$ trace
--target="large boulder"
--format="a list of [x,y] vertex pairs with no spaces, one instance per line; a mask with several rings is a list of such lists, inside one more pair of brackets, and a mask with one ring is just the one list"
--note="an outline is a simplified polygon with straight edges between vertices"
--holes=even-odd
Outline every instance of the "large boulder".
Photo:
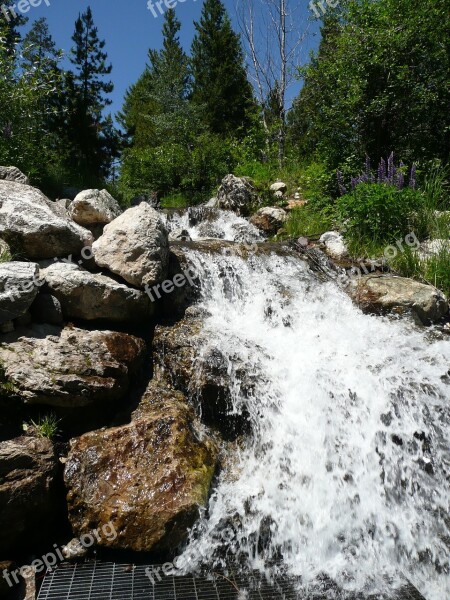
[[254,189],[250,182],[245,178],[239,177],[229,174],[222,181],[217,194],[217,206],[222,209],[234,211],[238,214],[245,216],[250,214],[253,206],[258,202],[258,198]]
[[141,365],[145,348],[143,340],[131,335],[109,331],[89,331],[69,326],[62,329],[55,326],[45,325],[35,325],[32,329],[26,330],[26,338],[23,332],[9,334],[4,336],[0,349],[0,363],[2,367],[2,380],[0,387],[5,387],[13,393],[16,398],[30,404],[38,404],[69,408],[97,405],[104,406],[124,398],[130,389],[130,384]]
[[0,180],[3,180],[15,182],[21,184],[29,185],[29,181],[28,177],[24,174],[16,167],[10,166],[8,167],[4,166],[0,166]]
[[54,485],[58,467],[51,441],[45,438],[24,437],[0,442],[0,526],[2,534],[0,538],[0,555],[6,556],[20,549],[23,554],[25,546],[28,550],[32,544],[43,542],[48,535],[55,510],[55,502]]
[[39,269],[38,265],[34,263],[18,262],[9,262],[7,263],[0,263],[0,323],[6,322],[25,314],[30,307],[38,293]]
[[148,319],[154,312],[154,306],[145,292],[131,288],[103,274],[94,274],[72,263],[54,263],[41,271],[41,276],[45,281],[52,295],[59,300],[65,317],[89,320],[104,319],[117,322],[136,321]]
[[73,220],[80,225],[88,228],[95,225],[104,225],[109,223],[119,216],[122,212],[118,203],[107,190],[101,190],[91,189],[79,193],[69,207],[69,213]]
[[151,286],[164,280],[167,274],[169,261],[169,251],[168,234],[156,210],[151,207],[147,203],[143,202],[137,206],[129,209],[105,227],[103,235],[93,244],[94,259],[97,265],[108,269],[113,273],[121,277],[130,284],[139,287]]
[[411,279],[399,277],[388,274],[374,274],[352,279],[350,283],[350,294],[357,304],[368,312],[381,313],[391,311],[398,313],[409,311],[417,315],[422,323],[428,323],[438,320],[448,312],[449,308],[446,298],[440,291],[430,285],[425,285]]
[[65,469],[65,480],[68,491],[69,518],[76,536],[90,533],[94,529],[101,531],[106,526],[113,527],[117,537],[99,537],[99,546],[137,551],[162,550],[174,550],[186,537],[189,529],[206,503],[217,459],[217,447],[206,435],[199,423],[192,408],[181,394],[152,382],[130,423],[122,426],[90,432],[72,441]]
[[29,186],[9,181],[0,180],[0,235],[18,252],[31,259],[41,259],[67,256],[79,253],[83,248],[92,244],[93,238],[91,233],[64,216],[60,208],[37,189]]
[[261,231],[262,231],[268,235],[274,235],[281,228],[282,228],[287,219],[287,214],[283,209],[275,207],[265,207],[258,210],[256,214],[251,217],[250,222]]
[[324,245],[326,253],[332,258],[336,260],[342,260],[347,259],[349,255],[348,250],[343,237],[339,232],[334,231],[330,231],[323,234],[320,238],[320,244]]

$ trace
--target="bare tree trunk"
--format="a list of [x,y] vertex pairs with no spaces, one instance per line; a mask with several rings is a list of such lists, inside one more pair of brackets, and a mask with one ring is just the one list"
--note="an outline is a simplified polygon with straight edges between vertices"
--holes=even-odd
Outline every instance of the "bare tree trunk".
[[278,153],[278,160],[281,168],[283,163],[285,154],[286,119],[286,100],[287,78],[287,66],[286,43],[286,0],[279,0],[280,31],[279,40],[281,61],[280,66],[279,103],[279,107],[280,111],[279,118]]

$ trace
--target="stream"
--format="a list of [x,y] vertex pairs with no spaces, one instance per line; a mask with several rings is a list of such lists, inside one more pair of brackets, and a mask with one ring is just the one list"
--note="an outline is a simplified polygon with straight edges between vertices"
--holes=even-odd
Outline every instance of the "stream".
[[[431,328],[421,328],[405,319],[364,315],[334,281],[322,281],[300,257],[258,252],[257,245],[248,257],[188,250],[188,257],[201,277],[200,308],[205,311],[204,329],[208,342],[197,349],[198,371],[214,347],[227,359],[233,413],[248,410],[252,433],[234,446],[233,456],[219,475],[207,508],[192,531],[179,561],[191,570],[206,565],[223,566],[232,559],[270,576],[281,572],[297,578],[304,592],[322,594],[326,580],[347,594],[384,595],[410,581],[427,600],[450,598],[449,558],[450,536],[449,499],[450,341]],[[241,241],[246,225],[238,217],[218,212],[205,228],[224,239]],[[187,229],[193,241],[200,238],[199,227],[185,216],[168,219],[170,227]],[[254,381],[250,389],[242,382],[242,363]],[[249,244],[259,237],[249,228]]]

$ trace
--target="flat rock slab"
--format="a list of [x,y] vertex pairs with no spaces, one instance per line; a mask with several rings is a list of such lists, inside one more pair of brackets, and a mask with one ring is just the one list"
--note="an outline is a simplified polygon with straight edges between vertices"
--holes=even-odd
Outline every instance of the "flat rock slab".
[[401,313],[407,310],[414,312],[424,324],[438,320],[444,316],[449,310],[448,302],[442,292],[430,285],[425,285],[411,279],[393,276],[394,275],[370,275],[356,278],[351,282],[349,291],[351,296],[358,305],[369,312],[379,313],[389,311]]
[[94,274],[72,263],[56,263],[41,270],[41,277],[45,280],[51,294],[59,300],[64,316],[68,318],[77,318],[85,320],[95,320],[100,319],[118,322],[135,322],[149,319],[154,313],[154,305],[147,294],[141,290],[133,289],[122,283],[116,281],[110,277],[102,274]]
[[37,325],[26,331],[26,337],[18,334],[9,334],[3,337],[5,342],[0,345],[0,361],[3,366],[3,385],[8,384],[8,388],[18,398],[27,403],[72,408],[106,403],[122,399],[128,392],[133,375],[140,367],[145,348],[144,340],[127,334],[108,331],[89,331],[68,326],[62,329],[55,326],[45,325]]
[[21,184],[29,185],[29,180],[27,176],[20,171],[17,167],[9,166],[0,166],[0,180],[12,181]]
[[37,284],[39,277],[39,268],[37,264],[24,262],[10,262],[6,263],[0,263],[0,324],[14,319],[24,314],[28,310],[38,294],[39,288]]
[[65,480],[68,491],[69,518],[76,536],[87,534],[94,528],[100,531],[108,524],[112,524],[118,536],[101,537],[99,546],[137,551],[173,549],[185,539],[189,528],[198,516],[199,508],[206,505],[210,486],[217,459],[217,449],[202,429],[192,409],[180,393],[163,388],[152,382],[130,424],[118,427],[90,432],[72,441],[65,469]]
[[0,236],[10,244],[15,251],[31,259],[41,259],[67,256],[79,253],[83,247],[92,245],[93,238],[90,232],[64,216],[64,212],[57,204],[52,202],[36,188],[11,181],[0,180]]

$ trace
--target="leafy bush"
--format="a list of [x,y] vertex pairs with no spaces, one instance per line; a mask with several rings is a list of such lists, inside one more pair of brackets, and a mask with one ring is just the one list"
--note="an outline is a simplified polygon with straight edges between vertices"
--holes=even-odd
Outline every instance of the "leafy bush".
[[359,183],[353,191],[341,197],[337,202],[337,216],[348,237],[361,237],[373,240],[377,242],[389,242],[414,230],[414,213],[420,214],[424,203],[424,198],[421,193],[410,188],[400,190],[390,184],[364,183]]

